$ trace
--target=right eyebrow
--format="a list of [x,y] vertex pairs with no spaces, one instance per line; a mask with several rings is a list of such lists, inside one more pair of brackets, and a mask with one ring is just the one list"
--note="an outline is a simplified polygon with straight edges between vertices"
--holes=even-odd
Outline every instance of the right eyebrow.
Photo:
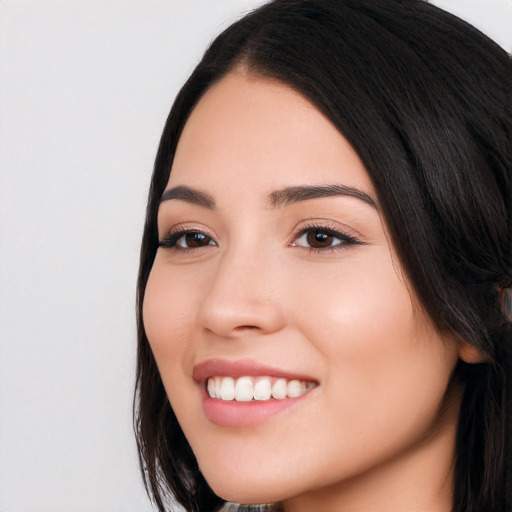
[[307,200],[327,197],[346,196],[353,197],[362,201],[376,209],[379,209],[376,200],[369,194],[356,188],[343,185],[312,185],[308,186],[296,186],[288,187],[274,191],[269,195],[270,204],[275,208],[286,206],[290,204]]
[[215,200],[211,195],[203,191],[185,186],[181,185],[164,191],[160,200],[160,204],[165,201],[170,200],[181,200],[189,203],[198,205],[211,210],[215,209]]

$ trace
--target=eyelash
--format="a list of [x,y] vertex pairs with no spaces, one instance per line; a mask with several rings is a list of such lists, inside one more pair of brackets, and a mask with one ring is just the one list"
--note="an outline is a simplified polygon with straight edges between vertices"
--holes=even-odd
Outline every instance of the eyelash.
[[[355,237],[342,232],[337,229],[327,226],[324,224],[311,223],[300,227],[300,228],[293,237],[293,241],[288,245],[295,247],[301,247],[308,250],[312,253],[321,253],[323,254],[333,252],[341,251],[352,245],[364,245],[363,242]],[[302,237],[314,232],[338,239],[339,243],[320,248],[308,246],[300,246],[297,242]]]
[[[203,231],[199,229],[187,228],[183,228],[169,233],[159,242],[158,247],[173,249],[177,251],[184,252],[195,250],[195,249],[212,245],[216,246],[217,244],[213,238],[209,235]],[[204,236],[209,239],[209,243],[204,246],[200,246],[196,248],[192,247],[181,247],[177,245],[178,241],[183,237],[187,235],[192,235],[195,234],[205,235]]]
[[[288,246],[297,247],[302,247],[314,253],[325,253],[338,251],[342,250],[351,245],[363,245],[364,243],[358,239],[327,226],[319,224],[309,224],[311,225],[302,226],[299,231],[294,234],[293,240]],[[217,242],[208,234],[198,229],[185,228],[167,234],[159,243],[159,247],[176,250],[184,253],[193,250],[209,246],[217,246]],[[339,243],[322,247],[301,246],[297,242],[302,237],[316,231],[316,232],[339,240]],[[182,247],[178,245],[178,240],[187,235],[204,235],[208,240],[207,244],[196,247]]]

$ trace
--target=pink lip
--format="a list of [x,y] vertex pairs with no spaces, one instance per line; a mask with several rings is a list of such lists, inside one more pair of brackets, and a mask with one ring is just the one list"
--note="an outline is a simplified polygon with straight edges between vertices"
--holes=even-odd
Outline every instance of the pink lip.
[[211,398],[206,391],[205,382],[209,377],[218,376],[230,376],[235,378],[243,376],[267,376],[301,380],[311,382],[318,382],[314,379],[302,374],[292,373],[249,360],[230,361],[219,359],[211,359],[195,365],[193,373],[193,378],[200,386],[202,397],[202,408],[207,419],[213,423],[223,427],[252,427],[263,423],[273,416],[299,403],[309,396],[310,392],[295,398],[288,398],[281,400],[255,401],[247,402],[225,401]]
[[317,382],[315,378],[302,374],[294,373],[266,365],[248,359],[244,360],[232,361],[221,359],[209,359],[198,364],[194,367],[193,374],[194,380],[198,383],[204,383],[207,378],[215,376],[230,376],[234,378],[245,376],[265,376],[300,380],[310,382]]

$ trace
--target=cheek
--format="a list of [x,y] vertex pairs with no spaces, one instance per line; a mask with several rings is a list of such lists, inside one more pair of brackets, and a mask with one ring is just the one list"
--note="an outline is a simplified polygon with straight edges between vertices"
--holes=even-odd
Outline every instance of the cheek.
[[[193,396],[199,401],[199,390],[192,379],[193,351],[196,340],[194,333],[197,315],[196,301],[197,296],[193,280],[182,279],[175,269],[156,259],[146,287],[143,305],[143,319],[145,331],[170,403],[181,424],[192,425],[192,429],[185,429],[187,435],[195,429],[196,420],[193,409],[190,405],[190,400]],[[187,282],[187,287],[179,283]]]
[[296,319],[301,331],[328,363],[324,380],[326,399],[333,404],[331,420],[333,424],[344,424],[356,438],[371,435],[362,425],[380,425],[380,431],[389,439],[415,435],[427,427],[434,417],[447,388],[451,373],[457,359],[455,345],[452,341],[443,339],[431,326],[427,319],[413,304],[407,287],[397,275],[391,264],[383,265],[361,261],[352,263],[349,271],[333,272],[332,268],[326,270],[323,276],[316,275],[314,280],[306,276],[296,296],[301,297],[298,309],[308,313]]
[[182,362],[182,356],[187,353],[191,342],[191,332],[196,314],[194,303],[194,294],[191,286],[179,286],[184,281],[179,279],[172,270],[159,262],[157,256],[149,277],[145,292],[143,307],[143,317],[144,327],[152,350],[160,370],[164,377],[169,374],[162,367],[172,367]]
[[[327,356],[333,352],[339,352],[341,357],[333,360],[341,362],[347,357],[379,361],[379,356],[403,349],[409,341],[415,330],[415,319],[410,296],[406,286],[397,275],[388,258],[377,253],[376,257],[343,262],[339,265],[327,265],[319,272],[305,274],[295,294],[299,301],[294,309],[308,313],[297,318],[302,330],[307,331],[307,337],[317,344],[317,348]],[[378,263],[380,259],[385,259],[386,265]]]

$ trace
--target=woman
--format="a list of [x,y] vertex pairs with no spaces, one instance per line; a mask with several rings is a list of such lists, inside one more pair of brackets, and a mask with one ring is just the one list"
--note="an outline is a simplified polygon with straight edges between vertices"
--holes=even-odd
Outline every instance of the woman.
[[287,511],[511,511],[511,404],[512,316],[506,306],[512,282],[510,60],[506,53],[471,26],[419,0],[275,0],[235,23],[215,40],[176,99],[161,140],[150,191],[138,286],[139,343],[136,427],[145,481],[160,511],[166,510],[170,495],[190,511],[218,511],[226,501],[248,504],[268,503]]

